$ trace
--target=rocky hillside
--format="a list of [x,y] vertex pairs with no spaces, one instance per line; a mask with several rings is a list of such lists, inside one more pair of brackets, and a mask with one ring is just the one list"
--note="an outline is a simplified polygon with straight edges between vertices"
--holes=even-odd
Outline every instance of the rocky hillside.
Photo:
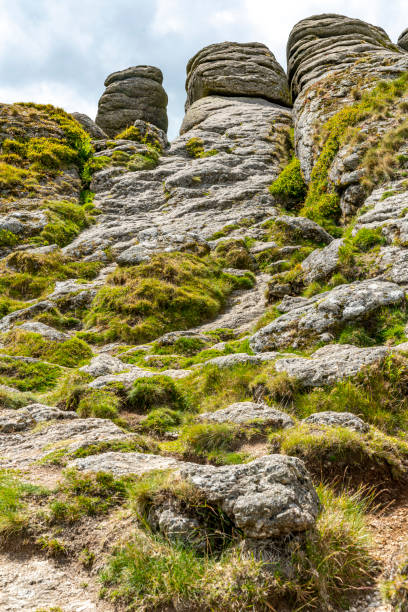
[[187,63],[186,110],[178,139],[167,141],[167,97],[158,67],[136,66],[108,75],[96,119],[41,104],[0,104],[0,609],[7,611],[229,611],[406,612],[408,608],[408,174],[408,30],[393,44],[383,29],[340,15],[326,14],[308,18],[295,25],[287,41],[288,76],[264,44],[223,42],[203,48]]

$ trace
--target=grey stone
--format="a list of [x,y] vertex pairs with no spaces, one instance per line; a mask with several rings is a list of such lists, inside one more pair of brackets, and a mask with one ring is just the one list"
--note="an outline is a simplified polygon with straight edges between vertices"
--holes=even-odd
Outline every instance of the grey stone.
[[190,338],[200,340],[201,342],[210,343],[211,339],[210,337],[195,331],[190,330],[182,331],[177,331],[169,332],[160,337],[156,341],[157,346],[172,346],[178,339],[183,338]]
[[0,433],[8,433],[13,432],[22,431],[27,429],[35,424],[34,420],[29,413],[23,409],[15,410],[4,410],[0,411]]
[[26,308],[20,309],[13,312],[8,315],[4,316],[0,321],[0,332],[4,332],[9,330],[17,321],[26,320],[37,315],[38,314],[49,311],[55,308],[55,304],[49,300],[43,300]]
[[133,453],[108,452],[97,455],[91,455],[84,458],[76,459],[69,463],[69,467],[74,467],[80,471],[93,472],[103,471],[112,473],[117,476],[122,476],[130,474],[142,475],[150,472],[158,470],[179,469],[182,463],[173,458],[150,454],[138,453]]
[[[102,214],[98,216],[98,223],[85,230],[69,245],[63,249],[65,254],[77,257],[83,257],[106,248],[114,249],[116,244],[129,242],[119,252],[129,248],[134,240],[149,252],[176,250],[184,250],[194,243],[204,247],[207,239],[227,225],[239,224],[243,220],[253,220],[257,237],[264,231],[259,224],[277,214],[273,198],[268,191],[268,187],[288,160],[288,154],[282,147],[282,141],[291,123],[291,110],[259,98],[244,98],[209,96],[194,103],[187,112],[181,130],[182,134],[161,157],[156,168],[148,171],[126,172],[115,167],[102,170],[94,175],[91,188],[96,193],[95,202]],[[192,138],[202,139],[204,150],[219,151],[216,155],[193,160],[187,153],[186,144]],[[109,154],[109,148],[99,154]]]
[[54,342],[64,342],[70,338],[69,334],[62,332],[40,322],[34,321],[27,321],[15,328],[18,329],[22,329],[22,330],[38,334]]
[[123,371],[117,374],[105,375],[100,376],[90,383],[88,387],[98,389],[103,388],[112,383],[120,383],[128,388],[139,378],[146,377],[150,377],[162,375],[175,379],[181,379],[190,375],[193,370],[187,370],[181,369],[177,370],[173,369],[166,370],[159,372],[155,372],[150,370],[146,370],[139,367],[125,364],[126,371]]
[[304,464],[300,459],[281,455],[269,455],[246,464],[218,467],[187,464],[180,466],[180,473],[203,494],[208,502],[217,503],[244,533],[245,537],[259,539],[282,536],[291,533],[300,532],[313,528],[319,511],[319,500]]
[[198,520],[185,515],[182,511],[169,501],[161,506],[152,508],[147,518],[150,525],[153,529],[158,530],[169,539],[174,542],[182,542],[200,551],[205,551],[208,543],[208,534],[205,529],[201,526]]
[[296,357],[286,357],[275,362],[275,368],[277,372],[284,372],[296,379],[303,387],[318,387],[332,384],[342,379],[358,374],[363,368],[382,361],[388,355],[390,348],[382,346],[362,348],[350,345],[329,344],[315,351],[310,358]]
[[408,51],[408,28],[406,28],[400,35],[398,39],[398,45],[406,51]]
[[18,468],[30,465],[57,449],[73,452],[102,442],[126,440],[128,436],[116,425],[108,419],[90,418],[68,418],[54,422],[45,423],[41,428],[18,432],[5,435],[0,437],[0,468]]
[[298,236],[300,236],[305,239],[309,239],[318,242],[322,242],[328,245],[334,238],[325,230],[315,222],[305,217],[297,217],[286,215],[282,215],[276,219],[276,224],[283,227]]
[[113,73],[106,78],[105,83],[106,88],[99,101],[96,123],[110,138],[131,125],[137,120],[141,120],[150,123],[167,132],[167,95],[162,86],[162,74],[159,69],[151,66],[136,66]]
[[87,365],[81,367],[80,370],[96,378],[97,377],[109,375],[121,372],[132,367],[119,359],[106,353],[102,354],[99,354],[92,358],[91,362]]
[[321,335],[337,330],[343,325],[361,318],[385,306],[401,303],[405,299],[404,291],[394,283],[372,279],[338,286],[331,290],[314,296],[288,312],[280,316],[254,334],[250,342],[250,346],[255,353],[275,349],[290,345],[295,348],[318,340]]
[[144,248],[138,245],[134,245],[123,251],[117,256],[116,260],[119,264],[126,265],[136,265],[140,263],[150,261],[150,255],[148,251]]
[[346,412],[324,411],[326,412],[313,413],[301,422],[314,425],[324,425],[334,427],[344,427],[358,432],[365,433],[369,432],[369,425],[360,418],[352,413]]
[[261,43],[246,43],[224,42],[210,45],[202,49],[188,62],[186,86],[187,96],[186,109],[201,98],[214,95],[226,95],[259,97],[285,105],[290,105],[290,97],[285,73],[269,49]]
[[47,214],[40,210],[16,210],[0,217],[0,230],[5,230],[13,233],[17,235],[25,235],[29,236],[38,233],[44,229],[48,222]]
[[108,136],[90,117],[85,114],[77,112],[73,112],[72,115],[81,125],[86,132],[94,139],[98,140],[99,139],[106,139]]
[[201,421],[206,421],[218,423],[235,423],[241,425],[250,425],[257,422],[262,423],[266,426],[278,429],[288,428],[294,425],[293,419],[287,414],[277,409],[264,404],[260,404],[248,401],[243,402],[237,402],[223,409],[218,410],[214,412],[200,414],[197,418]]
[[342,239],[335,239],[328,246],[322,249],[316,249],[307,257],[302,261],[301,266],[305,273],[304,280],[306,284],[328,278],[337,268],[339,261],[339,249],[345,241]]
[[[382,235],[386,238],[388,243],[390,243],[397,239],[400,243],[404,244],[408,243],[408,220],[407,193],[404,185],[404,181],[394,181],[385,184],[374,190],[366,200],[364,209],[367,210],[358,216],[353,232],[354,234],[363,228],[375,230],[381,228]],[[388,197],[382,197],[388,193]]]
[[383,52],[385,47],[392,44],[384,29],[356,19],[336,14],[322,14],[312,16],[297,23],[291,31],[287,46],[288,69],[289,79],[294,95],[298,94],[305,86],[331,70],[343,69],[355,61],[356,57],[361,57],[376,50]]

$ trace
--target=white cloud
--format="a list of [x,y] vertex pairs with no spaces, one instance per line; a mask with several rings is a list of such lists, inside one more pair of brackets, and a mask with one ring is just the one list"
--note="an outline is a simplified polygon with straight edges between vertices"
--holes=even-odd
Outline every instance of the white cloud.
[[64,108],[67,112],[73,112],[75,111],[84,113],[95,118],[97,104],[88,101],[82,96],[70,88],[59,83],[43,82],[44,83],[29,84],[22,87],[17,86],[15,87],[0,86],[0,100],[5,103],[22,102],[33,102],[43,104],[52,104],[55,106]]

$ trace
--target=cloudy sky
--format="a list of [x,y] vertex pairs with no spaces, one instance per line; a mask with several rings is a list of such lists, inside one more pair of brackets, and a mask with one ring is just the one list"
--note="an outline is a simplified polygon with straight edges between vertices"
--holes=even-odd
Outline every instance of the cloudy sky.
[[164,85],[169,97],[169,137],[175,138],[183,116],[185,68],[188,59],[205,45],[226,40],[242,42],[257,41],[266,43],[286,69],[285,47],[288,35],[292,27],[298,20],[316,13],[333,12],[360,18],[383,27],[394,42],[408,25],[407,0],[11,0],[0,0],[0,102],[29,101],[52,103],[68,110],[83,112],[94,118],[105,77],[110,73],[136,64],[150,64],[160,67],[164,74]]

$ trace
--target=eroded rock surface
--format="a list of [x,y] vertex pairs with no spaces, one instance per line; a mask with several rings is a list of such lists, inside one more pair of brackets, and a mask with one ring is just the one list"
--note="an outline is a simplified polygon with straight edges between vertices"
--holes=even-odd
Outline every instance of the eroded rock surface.
[[295,304],[293,308],[254,334],[251,339],[251,348],[256,352],[260,352],[290,345],[296,348],[304,343],[319,339],[329,339],[331,334],[347,323],[358,320],[383,306],[401,303],[404,299],[404,292],[397,284],[383,281],[369,280],[339,286],[330,291],[319,294],[307,300],[302,300],[302,304]]
[[244,465],[226,466],[222,467],[185,465],[181,469],[181,475],[201,491],[209,502],[219,503],[224,511],[233,518],[237,526],[241,528],[247,537],[258,539],[267,538],[305,530],[313,527],[319,510],[319,501],[303,462],[296,458],[279,455],[270,455]]
[[381,361],[385,358],[389,351],[388,347],[380,346],[376,347],[362,348],[351,345],[328,344],[314,352],[310,358],[293,357],[276,360],[275,367],[278,372],[286,372],[289,376],[294,377],[303,387],[318,387],[334,383],[339,380],[356,375],[365,367]]
[[401,34],[398,39],[398,45],[404,49],[406,51],[408,51],[408,28],[401,33]]

